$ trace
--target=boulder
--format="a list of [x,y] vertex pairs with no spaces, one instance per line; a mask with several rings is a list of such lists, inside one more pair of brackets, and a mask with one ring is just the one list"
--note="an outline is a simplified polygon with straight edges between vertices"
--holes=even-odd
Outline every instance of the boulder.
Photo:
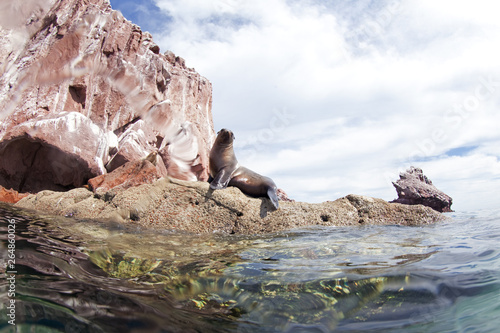
[[393,183],[399,197],[391,202],[409,205],[422,205],[430,207],[439,212],[451,212],[452,198],[435,187],[429,179],[425,176],[420,168],[416,168],[412,166],[405,172],[400,174],[400,179]]
[[196,150],[181,160],[189,166],[176,166],[177,158],[170,158],[167,165],[161,160],[158,166],[164,176],[169,168],[180,177],[203,180],[207,179],[208,154],[215,135],[211,113],[212,93],[211,83],[192,69],[186,67],[184,60],[170,52],[162,54],[149,33],[128,21],[119,12],[112,10],[108,0],[41,0],[20,10],[18,5],[3,6],[1,16],[9,19],[2,21],[0,28],[0,41],[2,45],[0,52],[0,185],[20,191],[35,192],[44,189],[61,191],[84,185],[89,179],[113,170],[128,162],[143,158],[174,140],[168,136],[189,122]]
[[412,206],[386,202],[380,199],[356,195],[349,195],[331,202],[317,203],[291,202],[285,201],[280,203],[280,208],[275,211],[268,198],[252,198],[242,193],[238,188],[230,187],[224,190],[211,191],[208,182],[183,181],[170,178],[163,178],[152,183],[128,188],[115,188],[103,195],[96,196],[90,191],[84,188],[74,189],[65,193],[49,191],[43,191],[35,195],[30,195],[16,203],[17,207],[33,209],[47,213],[80,218],[106,219],[127,224],[137,225],[142,229],[154,229],[180,231],[196,233],[258,234],[283,231],[295,228],[311,226],[353,226],[379,224],[421,225],[446,219],[443,215],[430,208],[419,205]]

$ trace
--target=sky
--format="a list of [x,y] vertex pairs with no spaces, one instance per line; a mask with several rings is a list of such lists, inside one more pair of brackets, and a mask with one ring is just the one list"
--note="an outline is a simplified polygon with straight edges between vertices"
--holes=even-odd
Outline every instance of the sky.
[[500,22],[498,15],[500,4],[494,1],[400,0],[377,1],[359,0],[331,1],[309,0],[143,0],[111,0],[112,7],[151,34],[163,53],[169,49],[186,60],[186,64],[211,81],[213,86],[213,117],[216,131],[224,127],[235,133],[235,153],[240,163],[270,178],[292,198],[300,201],[317,202],[336,199],[351,193],[391,200],[398,196],[391,182],[399,179],[399,173],[412,166],[420,167],[438,188],[453,198],[452,210],[463,211],[498,208],[500,200]]

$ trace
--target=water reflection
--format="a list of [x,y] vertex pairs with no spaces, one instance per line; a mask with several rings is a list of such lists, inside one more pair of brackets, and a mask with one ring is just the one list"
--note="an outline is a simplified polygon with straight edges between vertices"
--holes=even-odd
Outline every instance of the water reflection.
[[[443,224],[424,228],[380,227],[342,228],[315,228],[259,237],[227,237],[219,235],[194,236],[185,234],[139,232],[132,227],[63,218],[44,217],[0,206],[2,248],[7,244],[6,220],[16,219],[17,319],[19,325],[33,329],[76,332],[276,332],[387,331],[442,331],[467,326],[493,325],[498,314],[500,257],[495,240],[486,235],[470,234],[466,227]],[[6,309],[2,308],[0,314],[4,329],[8,329],[8,324],[3,322]],[[483,321],[474,321],[467,313],[474,313]],[[2,291],[7,289],[6,279],[1,279]],[[7,294],[2,292],[2,304],[6,304]],[[499,229],[483,228],[498,235]],[[478,303],[476,308],[467,305]]]
[[[30,331],[38,327],[43,331],[84,332],[186,332],[190,331],[223,332],[234,326],[229,320],[177,308],[177,303],[162,287],[133,280],[142,273],[124,278],[114,276],[93,263],[86,251],[85,234],[75,235],[71,227],[76,221],[65,219],[41,219],[23,212],[23,216],[16,214],[6,207],[0,207],[2,239],[2,247],[5,248],[6,232],[6,221],[13,218],[16,222],[16,317],[18,325],[28,327]],[[3,328],[9,328],[8,324],[3,321],[7,318],[4,308],[0,314]],[[6,292],[1,294],[2,304],[6,304],[7,298]],[[6,278],[6,264],[2,264],[2,277]],[[7,285],[6,280],[2,279],[2,290],[6,290]],[[6,261],[5,254],[2,259]]]

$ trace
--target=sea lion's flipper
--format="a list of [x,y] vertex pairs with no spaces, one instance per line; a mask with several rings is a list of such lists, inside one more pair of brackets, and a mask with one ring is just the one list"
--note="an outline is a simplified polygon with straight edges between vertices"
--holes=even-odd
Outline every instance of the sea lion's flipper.
[[231,177],[232,173],[224,169],[222,169],[216,175],[210,184],[210,188],[214,190],[221,189],[225,189],[228,185],[228,184],[231,179]]
[[277,196],[276,189],[270,188],[269,188],[267,192],[268,196],[272,203],[275,208],[278,209],[279,207],[278,197]]

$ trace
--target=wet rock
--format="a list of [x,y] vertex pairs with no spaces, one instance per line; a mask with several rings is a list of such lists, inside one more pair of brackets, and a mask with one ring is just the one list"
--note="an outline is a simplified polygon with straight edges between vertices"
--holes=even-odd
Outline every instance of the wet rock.
[[422,205],[430,207],[439,212],[451,212],[452,198],[435,187],[429,179],[425,176],[420,168],[416,168],[412,166],[405,172],[400,174],[400,179],[393,184],[398,194],[398,198],[391,202],[409,205]]
[[214,136],[211,108],[211,83],[193,70],[186,67],[184,60],[170,52],[162,54],[151,35],[125,19],[120,13],[111,9],[108,0],[95,0],[85,3],[80,0],[42,0],[35,6],[27,6],[20,11],[18,6],[5,6],[2,17],[15,18],[0,27],[0,144],[0,185],[20,191],[38,191],[44,189],[63,191],[83,185],[89,179],[113,170],[127,162],[139,159],[158,149],[166,141],[171,142],[169,135],[188,121],[191,125],[197,148],[187,158],[188,167],[174,165],[178,160],[169,160],[169,166],[164,166],[164,175],[169,167],[183,174],[184,178],[204,180],[208,163],[208,155]]
[[274,210],[268,198],[253,198],[245,195],[238,188],[230,187],[224,190],[211,191],[207,182],[195,182],[164,178],[148,184],[122,189],[113,190],[114,195],[106,200],[83,188],[72,190],[66,193],[46,191],[27,197],[15,204],[19,207],[34,209],[52,214],[67,215],[83,218],[109,219],[126,223],[131,223],[147,228],[204,233],[218,232],[228,234],[258,234],[282,231],[307,226],[356,226],[362,224],[385,224],[420,225],[443,220],[444,216],[430,208],[419,205],[410,206],[387,202],[379,199],[355,195],[349,195],[331,202],[318,203],[290,202],[285,201],[280,203],[280,209]]
[[20,193],[11,189],[7,189],[1,186],[0,187],[0,202],[12,203],[16,203],[23,198],[29,195],[29,193]]

